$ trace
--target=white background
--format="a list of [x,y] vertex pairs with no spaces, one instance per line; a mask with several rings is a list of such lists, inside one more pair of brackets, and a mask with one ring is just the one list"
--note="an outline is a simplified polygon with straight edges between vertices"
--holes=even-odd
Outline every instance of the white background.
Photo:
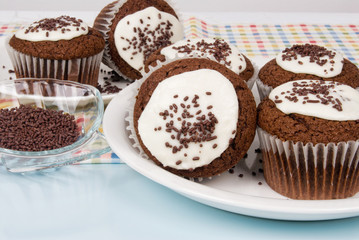
[[[177,6],[180,11],[185,12],[206,12],[210,11],[243,12],[324,12],[357,13],[359,12],[359,0],[172,0]],[[98,11],[113,0],[0,0],[0,10],[21,10],[44,11],[48,10],[53,11]]]

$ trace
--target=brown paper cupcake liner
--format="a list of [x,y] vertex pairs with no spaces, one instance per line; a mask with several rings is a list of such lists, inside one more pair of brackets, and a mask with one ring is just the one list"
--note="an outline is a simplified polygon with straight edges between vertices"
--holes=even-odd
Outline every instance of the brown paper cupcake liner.
[[[127,0],[119,0],[114,2],[107,6],[103,9],[101,15],[98,15],[93,27],[95,29],[99,31],[103,36],[105,40],[105,47],[102,62],[106,65],[114,70],[118,75],[131,82],[133,82],[133,80],[124,75],[114,62],[111,57],[108,39],[108,33],[111,29],[112,22],[116,15],[119,10]],[[183,23],[182,18],[177,9],[171,0],[166,0],[167,3],[173,8],[177,15],[180,22]],[[140,73],[143,74],[143,72]]]
[[91,85],[95,86],[97,85],[103,51],[93,56],[67,60],[60,60],[39,58],[24,54],[12,48],[9,44],[10,37],[8,38],[6,44],[6,48],[14,68],[15,73],[17,78],[53,78],[63,80],[69,80]]
[[263,156],[263,164],[264,176],[269,186],[275,191],[289,198],[296,199],[314,200],[323,199],[341,199],[350,197],[356,194],[359,190],[359,171],[358,167],[359,157],[359,140],[344,142],[314,145],[310,143],[305,144],[301,142],[283,141],[277,137],[269,134],[265,131],[258,127],[257,130]]

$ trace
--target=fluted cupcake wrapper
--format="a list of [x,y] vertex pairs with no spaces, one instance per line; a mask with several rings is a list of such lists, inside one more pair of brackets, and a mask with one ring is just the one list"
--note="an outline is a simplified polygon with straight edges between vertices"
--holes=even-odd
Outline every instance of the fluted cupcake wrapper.
[[253,89],[252,88],[258,77],[259,68],[258,67],[252,60],[251,62],[252,64],[254,69],[253,76],[248,80],[246,82],[249,89]]
[[[105,40],[105,47],[102,62],[109,67],[115,71],[118,75],[131,82],[135,81],[124,75],[114,62],[111,57],[109,45],[109,39],[108,32],[111,30],[112,22],[119,10],[128,0],[119,0],[107,5],[103,10],[102,8],[101,14],[97,16],[93,28],[101,33]],[[180,11],[176,8],[171,0],[166,0],[167,3],[173,8],[177,15],[181,23],[183,22],[181,16],[178,12]]]
[[69,80],[91,85],[96,86],[98,82],[100,67],[103,51],[93,56],[81,58],[66,60],[47,59],[35,57],[17,51],[9,45],[10,37],[7,41],[6,46],[7,51],[13,65],[15,73],[17,78],[23,78],[27,77],[32,78],[53,78],[63,80]]
[[270,93],[273,89],[274,88],[265,84],[258,78],[256,80],[256,83],[260,99],[261,100],[262,100],[268,96],[269,96]]
[[130,98],[128,100],[128,108],[125,110],[128,112],[128,116],[124,119],[127,123],[127,125],[126,129],[129,133],[129,137],[132,141],[133,145],[132,143],[133,148],[137,149],[139,153],[140,156],[145,159],[149,160],[149,158],[143,150],[137,137],[134,125],[134,106],[136,102],[136,97],[138,93],[140,87],[143,82],[147,77],[147,74],[146,77],[139,80],[131,84],[131,89],[132,89]]
[[264,176],[269,186],[277,192],[287,197],[294,199],[340,199],[350,197],[356,194],[359,190],[359,171],[358,167],[359,159],[359,140],[353,141],[324,144],[319,143],[315,145],[311,143],[304,144],[303,142],[283,141],[258,127],[257,130],[260,142],[263,158],[263,164]]

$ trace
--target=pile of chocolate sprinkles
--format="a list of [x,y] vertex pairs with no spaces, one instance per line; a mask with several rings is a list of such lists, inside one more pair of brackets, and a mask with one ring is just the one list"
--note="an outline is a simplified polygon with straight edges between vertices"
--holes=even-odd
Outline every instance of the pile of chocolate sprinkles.
[[20,105],[21,106],[9,109],[0,109],[0,147],[3,148],[20,151],[40,151],[51,150],[67,146],[73,144],[78,138],[80,133],[73,115],[67,114],[62,111],[58,111],[46,109],[29,107],[30,106]]
[[[213,134],[218,121],[215,115],[210,111],[206,114],[202,114],[202,110],[197,109],[201,106],[198,101],[200,97],[198,95],[194,95],[191,100],[189,96],[185,96],[179,106],[175,103],[171,104],[168,108],[159,114],[166,123],[164,130],[160,126],[154,129],[156,131],[165,131],[172,135],[170,139],[177,140],[178,145],[173,145],[168,142],[165,143],[165,146],[172,149],[172,153],[175,154],[188,147],[188,143],[198,143],[200,147],[203,147],[203,142],[209,142],[217,139],[217,136]],[[196,161],[200,160],[200,158],[196,156],[191,160]],[[179,122],[180,128],[175,127],[175,122]],[[176,162],[177,166],[183,162],[180,160]],[[178,93],[172,97],[175,98],[179,98]],[[217,144],[213,143],[212,148],[216,148]],[[210,105],[206,109],[210,109],[214,106]],[[206,92],[206,95],[211,95],[211,92]],[[180,116],[176,120],[175,115],[176,114]],[[186,152],[183,157],[187,157]]]
[[[222,39],[216,39],[213,43],[209,43],[202,39],[202,40],[194,44],[191,43],[191,40],[187,40],[187,44],[186,45],[178,46],[179,47],[173,46],[172,48],[180,53],[184,53],[192,57],[193,57],[193,52],[201,52],[201,56],[204,56],[206,54],[213,56],[217,62],[223,62],[224,66],[230,67],[231,65],[231,61],[228,61],[227,58],[232,52],[231,48],[227,42],[226,42]],[[241,61],[243,61],[243,59],[240,54],[239,56]],[[243,69],[240,65],[239,70]]]
[[[131,39],[126,38],[122,37],[120,38],[128,42],[129,46],[121,50],[128,51],[132,46],[132,56],[139,54],[142,54],[145,60],[155,51],[160,48],[167,46],[171,44],[170,38],[175,34],[171,30],[173,24],[169,21],[162,21],[156,26],[154,30],[149,30],[150,24],[145,24],[143,20],[140,18],[141,27],[134,27],[132,32],[136,35]],[[159,14],[157,18],[161,19],[161,14]],[[127,22],[128,26],[131,22]],[[139,69],[140,72],[143,69]],[[130,58],[133,59],[133,57]]]
[[84,31],[87,30],[83,27],[79,27],[81,26],[82,21],[81,19],[77,19],[73,17],[63,15],[59,17],[55,18],[45,18],[41,20],[35,22],[31,25],[25,30],[25,34],[27,34],[31,32],[39,32],[39,30],[46,31],[46,37],[49,37],[49,33],[52,31],[58,31],[58,30],[64,33],[71,30],[71,29],[67,27],[71,26],[76,27],[76,31],[80,31],[80,28]]
[[[336,52],[329,50],[324,47],[319,46],[310,44],[306,43],[308,44],[303,45],[299,45],[299,44],[293,46],[282,51],[282,60],[284,61],[288,61],[297,60],[299,55],[302,57],[310,57],[310,62],[314,62],[320,66],[322,66],[328,62],[328,60],[322,57],[327,56],[330,60],[331,58],[330,62],[332,65],[336,62],[332,59],[336,56]],[[304,62],[298,61],[298,64],[302,65],[303,63]],[[332,71],[335,69],[331,68],[330,70]]]
[[[317,81],[310,80],[312,81],[293,82],[293,87],[291,91],[281,92],[281,95],[289,94],[285,98],[293,102],[298,102],[299,100],[297,96],[304,96],[304,100],[301,104],[312,103],[317,103],[325,105],[331,104],[333,108],[339,111],[343,111],[342,107],[342,103],[339,98],[335,98],[329,94],[329,89],[333,89],[338,85],[342,85],[341,83],[324,81],[322,80],[315,80]],[[275,103],[282,103],[283,101],[279,99],[279,96],[275,96]],[[309,96],[316,98],[317,99],[309,99]]]

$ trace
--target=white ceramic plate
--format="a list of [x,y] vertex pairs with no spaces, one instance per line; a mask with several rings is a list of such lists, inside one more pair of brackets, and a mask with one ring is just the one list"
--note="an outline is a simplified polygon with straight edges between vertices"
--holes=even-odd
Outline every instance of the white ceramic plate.
[[150,179],[194,200],[210,206],[232,212],[251,216],[274,219],[287,220],[324,220],[350,217],[359,215],[359,194],[351,198],[340,200],[291,200],[284,197],[271,190],[266,183],[260,170],[261,166],[260,159],[261,155],[254,151],[260,146],[257,137],[248,152],[248,157],[244,159],[233,169],[233,173],[227,172],[211,179],[205,179],[200,182],[194,182],[172,174],[155,165],[152,161],[141,158],[127,135],[125,118],[128,114],[129,104],[129,99],[134,97],[134,85],[130,85],[116,96],[110,103],[106,109],[103,122],[104,128],[104,133],[109,144],[113,151],[125,162],[132,168]]
[[[13,70],[13,68],[9,57],[6,50],[5,45],[6,36],[2,36],[1,38],[0,36],[0,53],[1,51],[0,58],[0,80],[6,80],[11,79],[9,78],[15,79],[16,77],[14,73],[9,73],[9,70]],[[103,87],[105,83],[105,82],[104,78],[112,76],[108,73],[112,71],[112,70],[103,64],[101,62],[101,68],[102,70],[99,75],[98,83]],[[126,88],[130,83],[127,81],[123,80],[115,82],[111,82],[111,85],[116,86],[122,89]],[[109,103],[112,98],[117,95],[117,93],[113,94],[106,94],[106,93],[101,95],[105,104]]]

